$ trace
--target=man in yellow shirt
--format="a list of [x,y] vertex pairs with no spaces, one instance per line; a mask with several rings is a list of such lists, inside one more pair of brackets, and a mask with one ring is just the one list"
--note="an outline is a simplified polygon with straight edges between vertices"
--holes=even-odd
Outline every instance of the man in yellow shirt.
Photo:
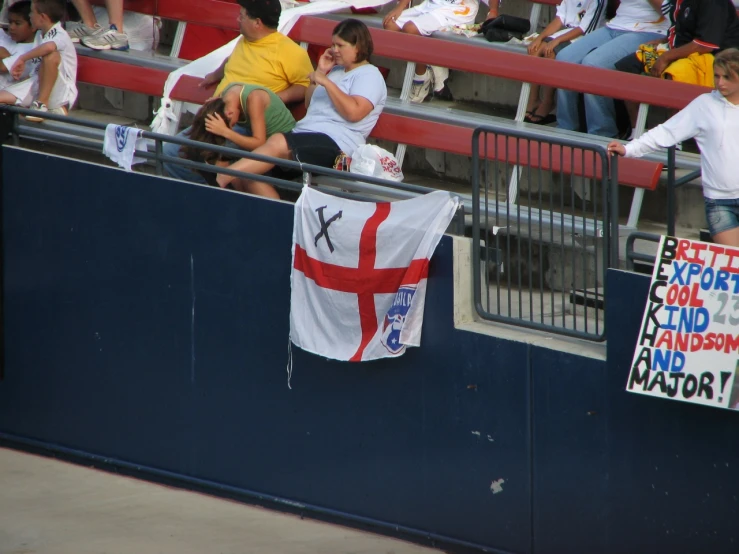
[[[245,83],[259,85],[271,90],[286,104],[303,101],[309,82],[308,75],[314,70],[306,51],[289,38],[277,31],[281,8],[279,0],[237,0],[241,8],[238,18],[241,36],[232,53],[220,67],[206,76],[201,83],[202,87],[209,88],[218,83],[214,94],[218,95],[232,83]],[[206,183],[202,177],[188,168],[177,164],[165,163],[164,167],[170,176],[192,182]],[[175,157],[179,156],[179,145],[165,142],[163,151],[166,155]],[[250,130],[246,127],[237,125],[232,129],[246,135],[250,135]],[[177,135],[187,139],[188,128]]]

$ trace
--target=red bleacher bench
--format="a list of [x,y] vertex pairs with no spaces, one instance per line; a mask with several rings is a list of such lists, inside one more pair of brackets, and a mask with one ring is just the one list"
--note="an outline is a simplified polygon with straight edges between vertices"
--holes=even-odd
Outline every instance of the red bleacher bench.
[[[583,88],[592,93],[618,96],[627,100],[640,101],[680,109],[704,90],[700,87],[654,80],[647,82],[640,76],[618,74],[611,71],[572,65],[567,72],[563,72],[560,63],[528,56],[523,64],[521,54],[487,50],[484,58],[474,54],[479,51],[473,44],[445,43],[442,49],[428,49],[428,39],[371,28],[376,55],[422,63],[435,63],[459,70],[524,81],[536,81],[549,86]],[[382,114],[371,136],[380,139],[469,156],[471,152],[472,128],[452,124],[419,120],[386,112]],[[82,82],[160,96],[167,76],[166,72],[81,56],[79,65],[78,80]],[[238,5],[220,0],[156,0],[154,12],[159,17],[232,29],[237,27]],[[637,188],[654,189],[659,179],[660,163],[629,159],[620,161],[620,183]],[[316,17],[302,17],[289,33],[294,40],[324,46],[329,46],[335,21]],[[171,95],[173,99],[202,104],[210,92],[197,87],[198,79],[183,77]],[[146,3],[142,0],[133,0],[133,4]],[[527,160],[533,165],[538,160]]]
[[[372,138],[466,156],[472,156],[472,128],[444,123],[434,122],[383,112],[371,134]],[[90,84],[115,88],[156,96],[160,95],[168,75],[165,71],[130,66],[95,58],[81,57],[79,61],[78,80]],[[599,172],[591,168],[569,167],[567,154],[562,157],[565,162],[563,166],[558,165],[559,156],[551,156],[556,159],[553,168],[547,165],[549,156],[542,156],[541,161],[535,155],[530,158],[524,152],[516,153],[516,147],[506,148],[502,144],[497,148],[491,147],[487,154],[489,158],[545,169],[549,169],[591,177],[600,177]],[[623,185],[651,190],[655,189],[658,183],[662,167],[660,163],[635,159],[621,159],[619,165],[619,182]],[[213,92],[199,87],[200,79],[184,75],[178,82],[171,95],[172,99],[201,105]],[[502,160],[503,152],[509,152],[508,160]],[[533,145],[531,151],[538,150]]]

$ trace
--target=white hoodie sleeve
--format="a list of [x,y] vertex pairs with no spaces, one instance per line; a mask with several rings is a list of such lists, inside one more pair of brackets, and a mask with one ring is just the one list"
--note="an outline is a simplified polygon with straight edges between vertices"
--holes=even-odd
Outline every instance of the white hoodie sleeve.
[[700,132],[699,122],[701,118],[703,98],[707,95],[701,95],[674,116],[664,123],[647,132],[637,139],[625,145],[626,157],[640,157],[660,149],[669,147],[695,136]]

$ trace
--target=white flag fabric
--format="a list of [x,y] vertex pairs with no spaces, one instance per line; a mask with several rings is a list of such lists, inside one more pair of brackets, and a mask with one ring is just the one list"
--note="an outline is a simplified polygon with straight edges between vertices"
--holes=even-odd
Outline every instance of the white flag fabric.
[[407,346],[420,346],[421,333],[429,260],[458,208],[458,199],[445,191],[437,191],[414,199],[383,203],[361,202],[335,197],[305,187],[295,206],[294,225],[290,329],[292,343],[307,351],[336,360],[363,361],[402,355]]

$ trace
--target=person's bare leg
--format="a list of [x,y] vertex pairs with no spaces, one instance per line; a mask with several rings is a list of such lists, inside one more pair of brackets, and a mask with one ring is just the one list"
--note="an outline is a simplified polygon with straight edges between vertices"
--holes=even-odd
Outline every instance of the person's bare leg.
[[[532,114],[536,113],[538,108],[541,103],[540,92],[542,89],[539,84],[530,83],[530,92],[526,110],[527,114],[531,113]],[[543,57],[544,55],[542,46],[533,55],[536,57]]]
[[280,200],[279,192],[273,186],[263,182],[247,180],[242,180],[243,188],[243,192],[251,194]]
[[48,105],[50,96],[58,77],[60,62],[61,64],[61,57],[57,50],[41,58],[41,63],[39,69],[39,90],[37,100],[40,103]]
[[548,115],[551,112],[554,105],[554,101],[556,89],[552,87],[546,86],[541,86],[541,101],[535,110],[535,114],[544,117]]
[[17,97],[6,91],[0,91],[0,104],[5,105],[15,105],[16,101],[17,101]]
[[714,242],[718,244],[735,247],[739,247],[739,227],[727,230],[712,236]]
[[279,194],[273,186],[263,182],[245,179],[236,179],[228,185],[234,190],[245,193],[276,199],[280,199]]
[[105,3],[109,18],[110,24],[115,25],[119,32],[124,32],[123,23],[123,0],[105,0]]
[[[402,29],[401,28],[402,32],[418,36],[422,36],[420,32],[413,22],[409,22],[405,23]],[[421,76],[425,74],[427,70],[427,66],[422,64],[416,64],[415,73],[416,75]]]
[[397,32],[402,30],[401,29],[394,21],[389,21],[388,23],[383,25],[383,26],[385,30],[393,31]]
[[625,101],[624,103],[626,108],[631,125],[632,129],[635,129],[638,116],[639,104],[635,102]]
[[540,85],[531,83],[529,97],[526,109],[527,114],[532,113],[536,110],[540,102],[539,97]]
[[[540,91],[540,96],[538,93],[536,99],[538,103],[533,110],[534,114],[538,118],[537,121],[538,121],[550,114],[554,106],[554,98],[556,89],[548,86],[541,86],[532,85],[532,93],[535,86],[536,86],[537,91]],[[543,48],[540,48],[536,54],[538,57],[542,57],[550,59],[555,59],[555,55],[546,56]]]
[[83,23],[89,27],[94,27],[97,25],[97,21],[90,3],[89,0],[71,0],[74,6],[78,12],[81,18]]
[[[253,153],[283,159],[291,159],[291,153],[283,134],[280,133],[270,136],[266,143],[253,151]],[[258,175],[262,175],[273,168],[274,164],[269,163],[247,158],[242,158],[230,166],[230,169]],[[230,185],[235,181],[231,180]]]

